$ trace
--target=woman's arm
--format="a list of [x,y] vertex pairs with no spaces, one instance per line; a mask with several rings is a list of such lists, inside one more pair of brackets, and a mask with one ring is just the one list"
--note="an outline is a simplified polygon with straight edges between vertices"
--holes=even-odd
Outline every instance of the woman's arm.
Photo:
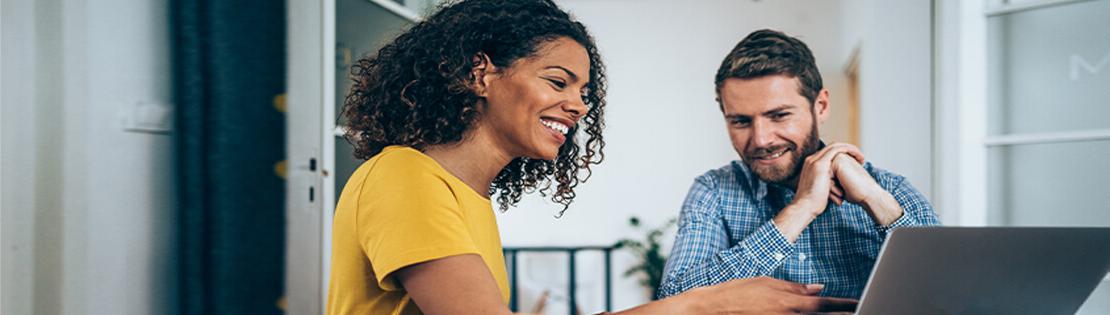
[[821,297],[816,295],[824,287],[820,285],[806,285],[765,277],[734,280],[717,285],[693,289],[678,295],[634,308],[626,311],[615,313],[628,315],[637,314],[790,314],[820,312],[849,312],[855,309],[857,301],[848,299]]
[[[626,315],[647,314],[794,314],[800,312],[834,312],[855,310],[856,300],[816,296],[823,286],[817,285],[804,285],[766,277],[734,280],[717,285],[694,289],[678,295],[617,313]],[[400,269],[396,275],[402,285],[422,312],[429,315],[442,314],[512,314],[502,300],[500,291],[482,259],[476,254],[464,254],[420,263]]]
[[481,257],[475,254],[465,254],[433,260],[404,267],[396,272],[396,277],[423,313],[428,315],[445,314],[511,314],[501,297],[501,293],[494,279]]

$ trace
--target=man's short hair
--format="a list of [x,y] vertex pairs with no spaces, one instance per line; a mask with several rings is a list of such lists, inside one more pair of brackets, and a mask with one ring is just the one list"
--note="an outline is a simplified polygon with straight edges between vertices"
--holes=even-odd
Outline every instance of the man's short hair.
[[800,82],[799,93],[807,99],[812,106],[823,87],[822,80],[811,51],[802,41],[775,30],[764,29],[753,32],[739,42],[725,58],[717,72],[715,79],[716,90],[719,104],[720,92],[724,82],[729,78],[750,79],[773,75],[784,75],[795,78]]

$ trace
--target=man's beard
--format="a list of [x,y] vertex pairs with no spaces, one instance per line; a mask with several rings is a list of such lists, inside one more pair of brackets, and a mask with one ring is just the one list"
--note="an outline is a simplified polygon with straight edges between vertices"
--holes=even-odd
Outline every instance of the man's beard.
[[[813,127],[800,147],[797,143],[790,142],[769,147],[757,148],[748,151],[744,156],[743,162],[752,170],[759,179],[766,182],[785,185],[789,185],[795,182],[804,165],[803,160],[821,149],[821,144],[816,126]],[[785,165],[780,165],[758,166],[753,162],[754,159],[781,151],[785,147],[788,153],[794,157]]]

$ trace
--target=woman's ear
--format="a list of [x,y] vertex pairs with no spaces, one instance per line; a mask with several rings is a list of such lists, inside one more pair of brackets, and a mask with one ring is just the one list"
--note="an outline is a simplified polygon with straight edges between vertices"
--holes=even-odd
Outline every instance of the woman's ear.
[[472,57],[471,86],[477,96],[482,97],[486,97],[489,84],[496,72],[496,66],[494,66],[488,56],[484,53],[479,52]]

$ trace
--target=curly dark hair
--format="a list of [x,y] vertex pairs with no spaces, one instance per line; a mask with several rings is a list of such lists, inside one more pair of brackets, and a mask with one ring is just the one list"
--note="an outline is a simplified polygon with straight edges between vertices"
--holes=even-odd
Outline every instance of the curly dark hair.
[[[421,150],[426,146],[459,142],[479,116],[478,107],[485,101],[472,90],[474,57],[484,53],[496,67],[507,68],[518,59],[533,56],[541,44],[567,37],[582,45],[588,53],[590,62],[589,79],[583,101],[589,109],[577,126],[572,128],[554,161],[517,157],[495,177],[490,190],[495,193],[502,212],[519,202],[523,194],[537,191],[564,206],[557,216],[563,214],[575,196],[574,188],[591,176],[590,164],[599,164],[604,158],[602,133],[606,86],[604,66],[593,39],[584,25],[576,21],[550,0],[467,0],[443,4],[432,14],[403,33],[369,57],[358,60],[351,70],[354,84],[346,98],[342,115],[347,121],[346,139],[354,146],[354,156],[365,161],[390,145],[405,145]],[[586,139],[582,147],[577,137],[579,129],[584,129]],[[552,192],[552,178],[557,185]]]

